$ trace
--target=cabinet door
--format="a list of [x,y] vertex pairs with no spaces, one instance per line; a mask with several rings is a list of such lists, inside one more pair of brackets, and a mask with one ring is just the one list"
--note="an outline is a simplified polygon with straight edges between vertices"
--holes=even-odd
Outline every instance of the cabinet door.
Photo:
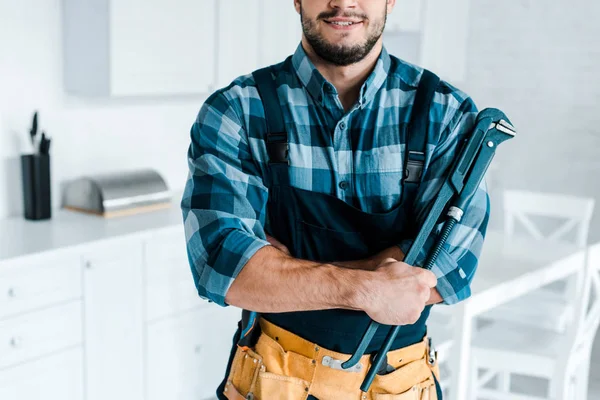
[[215,0],[111,0],[110,5],[109,22],[111,94],[116,96],[139,95],[154,95],[208,93],[214,83],[215,71],[216,13]]
[[107,244],[99,245],[86,255],[84,261],[84,319],[86,362],[87,400],[125,399],[130,400],[140,400],[143,396],[143,310],[142,267],[142,243],[135,240],[122,240],[113,245]]
[[146,303],[146,320],[150,321],[169,316],[204,305],[206,302],[199,297],[195,286],[187,255],[184,231],[179,229],[174,232],[158,233],[149,238],[145,242],[145,267],[146,277],[145,281]]
[[292,1],[272,0],[261,0],[262,5],[261,9],[260,30],[260,41],[259,46],[260,56],[259,60],[261,65],[272,65],[284,61],[288,56],[293,54],[300,43],[302,32],[300,21],[300,16],[296,11]]
[[148,332],[147,400],[201,400],[214,398],[216,389],[224,377],[233,337],[242,310],[232,307],[223,308],[212,304],[208,304],[201,309],[180,315],[182,316],[166,319],[149,325]]
[[13,368],[0,370],[0,400],[35,400],[39,399],[58,400],[83,400],[82,351],[80,347],[31,362],[25,363]]
[[217,83],[218,87],[224,87],[237,77],[248,74],[259,68],[259,36],[260,4],[259,0],[220,0],[218,6],[219,21],[218,38],[219,45],[217,50],[218,58]]

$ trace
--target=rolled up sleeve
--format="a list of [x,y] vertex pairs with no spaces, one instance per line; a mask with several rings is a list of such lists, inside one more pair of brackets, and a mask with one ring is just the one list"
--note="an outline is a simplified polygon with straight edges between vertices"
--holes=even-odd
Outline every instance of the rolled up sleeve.
[[[432,268],[438,280],[437,289],[445,304],[455,304],[468,298],[471,294],[470,286],[476,271],[488,224],[490,211],[490,203],[485,180],[483,179],[467,208],[461,221],[455,225]],[[445,122],[440,125],[439,142],[433,153],[418,194],[415,205],[416,219],[419,226],[423,223],[432,204],[450,170],[451,165],[460,150],[460,145],[471,132],[477,116],[477,108],[469,97],[458,98],[457,107],[446,106],[442,112],[433,108],[432,113],[438,113],[437,119]],[[427,240],[420,253],[415,264],[422,267],[430,250],[443,226],[443,221],[435,227],[432,234]],[[412,240],[406,240],[398,245],[406,255],[412,244]]]
[[187,152],[188,175],[181,203],[185,233],[188,259],[199,297],[226,307],[225,297],[231,285],[251,257],[261,248],[269,244],[264,231],[265,216],[268,191],[263,182],[260,171],[253,159],[244,127],[234,109],[222,92],[217,92],[207,99],[191,129],[191,143]]

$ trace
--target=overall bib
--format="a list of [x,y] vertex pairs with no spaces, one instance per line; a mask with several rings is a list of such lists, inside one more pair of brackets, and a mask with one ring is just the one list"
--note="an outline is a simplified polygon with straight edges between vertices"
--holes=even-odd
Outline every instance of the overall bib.
[[[413,205],[423,173],[430,105],[440,78],[425,70],[418,88],[408,128],[397,133],[404,136],[401,143],[406,143],[405,175],[402,181],[403,189],[401,203],[385,213],[367,213],[331,195],[301,189],[290,186],[289,167],[295,161],[288,158],[288,140],[284,120],[276,90],[278,78],[273,76],[269,67],[253,73],[264,107],[268,130],[264,138],[269,158],[268,176],[264,180],[270,191],[267,207],[268,219],[265,230],[285,245],[294,257],[321,262],[347,261],[364,259],[399,243],[404,239],[414,239],[418,230],[413,217]],[[261,314],[261,322],[254,325],[269,333],[270,337],[258,339],[263,349],[275,347],[264,346],[266,340],[277,339],[275,346],[283,346],[286,336],[296,335],[287,339],[295,349],[312,346],[342,357],[354,351],[370,321],[366,313],[357,311],[333,309],[317,311]],[[427,306],[416,324],[402,326],[391,350],[408,349],[408,353],[399,353],[406,363],[411,356],[410,352],[420,352],[426,336],[426,323],[431,306]],[[264,354],[255,354],[256,347],[243,347],[247,353],[241,352],[238,343],[244,323],[241,320],[227,368],[229,377],[232,364],[244,363],[234,358],[245,356],[255,364],[263,364],[263,368],[255,368],[252,374],[269,373],[267,361],[263,362]],[[300,384],[298,397],[287,391],[266,400],[285,399],[314,399],[310,387]],[[381,326],[366,352],[370,355],[379,349],[391,327]],[[310,360],[314,351],[299,350],[308,361],[321,366],[321,360]],[[227,382],[227,376],[217,391],[220,399],[224,399],[223,394]],[[442,400],[436,377],[432,373],[438,400]],[[237,388],[244,398],[255,398],[256,392],[249,394]],[[357,392],[356,400],[370,398]],[[348,371],[335,371],[341,374],[358,375]],[[395,399],[400,397],[380,397],[371,398],[384,399]],[[340,399],[351,399],[348,395],[340,395]],[[285,346],[278,351],[288,352]]]

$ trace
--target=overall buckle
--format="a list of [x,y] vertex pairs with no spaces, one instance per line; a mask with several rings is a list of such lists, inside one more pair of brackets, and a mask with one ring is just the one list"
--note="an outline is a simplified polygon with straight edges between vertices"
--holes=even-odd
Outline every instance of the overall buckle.
[[269,160],[269,164],[285,164],[289,165],[289,148],[288,137],[287,132],[279,132],[275,133],[268,133],[266,143]]
[[407,158],[404,175],[405,183],[419,183],[421,180],[424,168],[425,157],[425,153],[418,151],[409,151]]

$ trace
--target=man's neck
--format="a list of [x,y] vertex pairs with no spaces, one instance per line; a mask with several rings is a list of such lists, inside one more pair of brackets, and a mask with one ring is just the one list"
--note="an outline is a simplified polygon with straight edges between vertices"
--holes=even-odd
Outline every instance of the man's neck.
[[368,55],[363,59],[357,63],[346,66],[340,66],[329,63],[317,55],[303,36],[302,41],[303,47],[307,55],[322,76],[335,86],[345,110],[348,111],[356,102],[360,93],[360,89],[374,68],[376,64],[382,49],[382,39],[379,40]]

